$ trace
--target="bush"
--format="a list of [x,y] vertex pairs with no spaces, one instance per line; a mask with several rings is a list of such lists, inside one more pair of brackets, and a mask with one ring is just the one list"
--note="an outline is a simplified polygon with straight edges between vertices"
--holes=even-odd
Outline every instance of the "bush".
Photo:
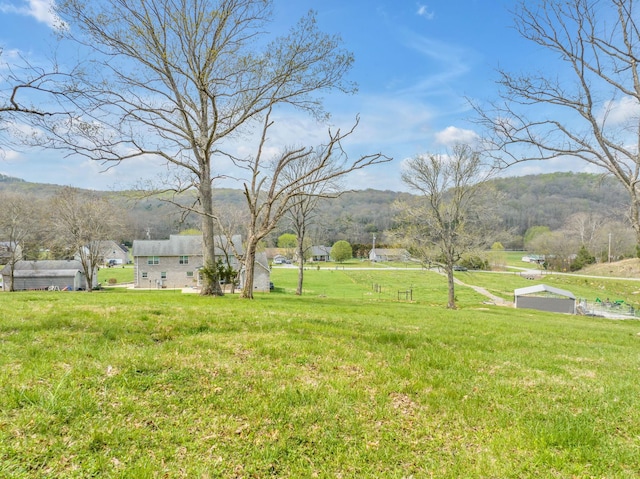
[[577,271],[588,265],[596,263],[596,257],[590,254],[584,245],[582,245],[576,256],[576,258],[571,262],[570,267],[570,271]]
[[472,256],[467,256],[461,259],[458,263],[459,265],[471,270],[489,270],[490,268],[489,262],[488,260],[476,255]]
[[353,255],[351,244],[346,241],[340,240],[335,243],[332,248],[330,254],[331,258],[335,261],[341,263],[348,260],[352,259]]

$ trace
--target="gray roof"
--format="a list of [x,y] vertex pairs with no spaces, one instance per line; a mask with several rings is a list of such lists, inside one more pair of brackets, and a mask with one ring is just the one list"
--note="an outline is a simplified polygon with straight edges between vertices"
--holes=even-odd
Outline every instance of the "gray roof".
[[259,265],[264,269],[267,271],[271,271],[268,265],[268,261],[266,252],[262,251],[263,252],[256,252],[255,263],[255,264]]
[[125,253],[129,252],[128,251],[125,245],[120,244],[113,240],[106,240],[98,242],[99,248],[104,251],[112,249],[115,250],[119,250],[124,253]]
[[545,292],[555,294],[555,295],[567,297],[571,299],[576,299],[572,292],[553,287],[543,284],[539,284],[532,286],[516,289],[514,291],[515,296],[522,296],[530,294],[540,293]]
[[[202,235],[170,235],[169,240],[134,240],[133,245],[133,256],[157,256],[161,257],[172,256],[190,256],[203,255],[203,239]],[[228,246],[227,238],[223,236],[216,236],[214,240],[216,247],[216,254],[224,254],[225,250],[229,253],[233,253],[232,249]],[[240,234],[232,236],[232,242],[239,254],[243,252]]]
[[[17,261],[14,268],[14,277],[27,276],[68,276],[78,271],[83,271],[81,262],[76,260],[43,260],[39,261]],[[11,273],[11,266],[7,265],[0,272],[0,274],[6,275]]]
[[331,247],[325,246],[312,246],[311,251],[312,256],[321,256],[330,255],[331,249]]

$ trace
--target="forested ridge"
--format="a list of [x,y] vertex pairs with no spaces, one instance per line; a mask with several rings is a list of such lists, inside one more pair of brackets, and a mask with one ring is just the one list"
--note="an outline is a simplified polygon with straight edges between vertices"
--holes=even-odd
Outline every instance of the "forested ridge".
[[[628,207],[628,196],[618,182],[611,178],[596,174],[563,172],[546,174],[502,178],[491,180],[496,192],[499,215],[503,219],[505,228],[510,230],[515,237],[522,236],[531,226],[546,226],[553,230],[562,228],[571,216],[578,212],[598,213],[623,221]],[[410,193],[367,189],[346,192],[337,198],[321,201],[311,231],[314,242],[320,244],[331,244],[337,240],[344,239],[353,243],[370,244],[374,233],[383,242],[383,232],[394,226],[393,202]],[[163,238],[188,228],[198,228],[198,218],[183,217],[178,208],[159,197],[141,197],[139,192],[123,191],[100,192],[132,212],[130,240],[138,238]],[[47,198],[60,190],[62,186],[27,182],[0,174],[0,191],[11,191],[27,193],[35,198]],[[241,190],[221,188],[214,190],[214,200],[223,215],[226,208],[242,208],[245,201]],[[284,221],[272,235],[271,241],[284,232],[288,232],[288,225]],[[183,195],[181,201],[188,202],[194,198]]]

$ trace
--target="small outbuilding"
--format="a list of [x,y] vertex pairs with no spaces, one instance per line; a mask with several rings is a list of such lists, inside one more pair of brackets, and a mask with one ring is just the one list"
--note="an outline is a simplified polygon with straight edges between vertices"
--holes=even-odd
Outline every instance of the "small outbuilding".
[[[7,265],[0,273],[3,277],[3,288],[6,292],[11,289],[11,277],[13,277],[13,290],[17,291],[26,290],[42,290],[46,289],[65,290],[86,290],[88,286],[81,262],[76,260],[58,260],[22,261],[16,262],[11,275],[11,265]],[[97,274],[94,273],[92,289],[97,286]]]
[[576,310],[576,298],[571,292],[542,284],[531,286],[514,290],[516,308],[534,309],[543,311],[552,312],[575,314]]

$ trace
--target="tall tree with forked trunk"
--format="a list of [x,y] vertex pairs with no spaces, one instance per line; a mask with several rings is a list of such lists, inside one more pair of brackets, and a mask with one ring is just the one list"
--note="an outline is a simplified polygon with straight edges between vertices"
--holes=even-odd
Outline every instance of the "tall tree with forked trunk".
[[[272,18],[272,0],[106,0],[97,2],[82,0],[60,0],[56,11],[70,27],[67,33],[91,52],[94,69],[77,80],[83,82],[84,101],[76,118],[48,127],[48,145],[112,165],[135,158],[152,158],[167,166],[178,181],[164,185],[165,189],[196,190],[198,200],[193,210],[201,216],[205,264],[215,271],[215,216],[212,194],[215,179],[223,175],[222,166],[240,162],[235,141],[252,132],[274,108],[284,106],[307,112],[319,118],[326,117],[319,94],[334,90],[352,92],[355,87],[343,79],[354,61],[352,55],[342,49],[340,38],[319,32],[313,12],[304,17],[284,37],[268,38],[267,31]],[[203,286],[202,293],[210,295],[223,294],[215,275]]]

